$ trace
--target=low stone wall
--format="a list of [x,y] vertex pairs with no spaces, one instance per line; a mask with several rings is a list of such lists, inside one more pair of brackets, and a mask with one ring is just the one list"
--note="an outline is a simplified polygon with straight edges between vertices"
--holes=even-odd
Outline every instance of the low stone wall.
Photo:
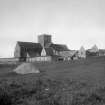
[[0,63],[11,63],[9,64],[15,63],[19,61],[19,58],[0,58]]
[[47,61],[51,61],[52,60],[51,56],[42,56],[40,57],[28,58],[27,57],[26,62],[34,62]]

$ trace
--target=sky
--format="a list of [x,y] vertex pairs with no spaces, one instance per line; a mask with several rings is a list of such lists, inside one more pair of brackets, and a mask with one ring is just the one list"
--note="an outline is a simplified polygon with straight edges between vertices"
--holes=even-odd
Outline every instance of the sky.
[[37,42],[37,36],[41,34],[48,34],[52,35],[52,39],[53,43],[66,44],[69,48],[70,49],[78,49],[82,46],[86,47],[84,48],[86,49],[90,48],[95,44],[100,48],[105,49],[105,0],[0,0],[0,57],[13,57],[16,44],[17,41]]

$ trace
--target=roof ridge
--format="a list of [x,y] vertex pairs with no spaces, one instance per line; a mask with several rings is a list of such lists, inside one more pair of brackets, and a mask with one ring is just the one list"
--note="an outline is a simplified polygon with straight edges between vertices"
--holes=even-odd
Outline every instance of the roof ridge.
[[35,44],[39,44],[41,43],[29,42],[21,41],[17,41],[17,43],[31,43]]

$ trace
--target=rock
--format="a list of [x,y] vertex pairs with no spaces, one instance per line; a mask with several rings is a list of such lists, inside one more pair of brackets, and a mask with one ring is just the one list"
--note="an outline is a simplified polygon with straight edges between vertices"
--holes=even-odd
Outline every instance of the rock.
[[36,73],[40,73],[40,72],[36,66],[34,64],[30,63],[24,63],[20,65],[15,69],[14,68],[14,72],[18,73],[19,74],[23,74]]

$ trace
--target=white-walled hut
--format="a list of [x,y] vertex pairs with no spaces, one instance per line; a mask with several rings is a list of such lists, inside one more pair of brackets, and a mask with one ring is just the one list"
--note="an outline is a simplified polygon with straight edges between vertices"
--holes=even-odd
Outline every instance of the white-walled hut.
[[86,51],[84,47],[82,45],[80,49],[78,52],[78,57],[81,58],[86,58]]

